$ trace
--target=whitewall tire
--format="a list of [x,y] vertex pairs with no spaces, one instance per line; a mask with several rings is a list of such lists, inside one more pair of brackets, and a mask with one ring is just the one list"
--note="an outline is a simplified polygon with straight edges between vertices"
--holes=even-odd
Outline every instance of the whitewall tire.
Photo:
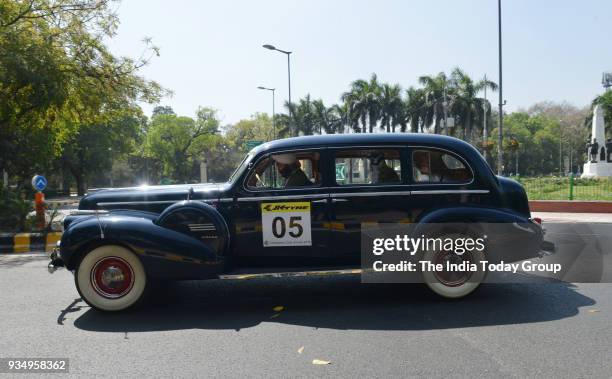
[[[480,262],[486,259],[484,251],[474,251],[459,256],[451,256],[450,258],[460,261],[464,259],[477,264],[478,270],[473,272],[466,273],[446,272],[442,273],[438,272],[428,271],[423,271],[423,279],[429,288],[438,295],[447,298],[461,298],[467,296],[477,289],[484,280],[486,276],[486,271],[482,270]],[[426,251],[422,259],[434,263],[443,263],[444,259],[449,259],[448,254],[456,254],[453,252],[448,253],[436,251]]]
[[115,245],[105,245],[96,248],[85,255],[76,270],[75,279],[77,289],[84,301],[94,308],[104,311],[120,311],[131,307],[138,303],[143,296],[147,282],[146,272],[139,258],[127,248]]

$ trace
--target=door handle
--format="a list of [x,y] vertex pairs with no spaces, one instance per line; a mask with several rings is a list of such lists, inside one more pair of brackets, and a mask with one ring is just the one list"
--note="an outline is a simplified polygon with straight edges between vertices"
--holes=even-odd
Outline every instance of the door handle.
[[319,199],[321,200],[315,200],[311,202],[313,203],[322,203],[327,202],[327,199]]
[[349,200],[342,198],[332,198],[332,202],[335,203],[342,202],[346,202]]

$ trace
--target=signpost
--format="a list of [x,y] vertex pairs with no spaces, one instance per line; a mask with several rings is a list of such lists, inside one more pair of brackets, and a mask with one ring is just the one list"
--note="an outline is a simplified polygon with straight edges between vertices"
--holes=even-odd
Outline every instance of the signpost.
[[346,178],[346,164],[344,163],[336,163],[335,169],[336,181],[339,182],[343,182]]
[[33,189],[37,191],[35,194],[35,207],[37,219],[37,226],[41,229],[45,227],[45,210],[44,201],[45,199],[43,191],[46,189],[48,182],[44,176],[40,175],[36,175],[32,178],[31,182]]
[[249,151],[257,146],[258,146],[264,143],[264,141],[258,140],[249,140],[251,141],[247,141],[245,144],[247,151]]

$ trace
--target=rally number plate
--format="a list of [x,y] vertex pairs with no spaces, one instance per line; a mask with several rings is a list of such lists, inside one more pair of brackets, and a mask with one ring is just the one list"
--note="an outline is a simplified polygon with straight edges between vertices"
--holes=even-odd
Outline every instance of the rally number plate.
[[312,246],[311,227],[311,206],[310,202],[281,202],[277,203],[261,203],[262,220],[263,247],[301,246]]

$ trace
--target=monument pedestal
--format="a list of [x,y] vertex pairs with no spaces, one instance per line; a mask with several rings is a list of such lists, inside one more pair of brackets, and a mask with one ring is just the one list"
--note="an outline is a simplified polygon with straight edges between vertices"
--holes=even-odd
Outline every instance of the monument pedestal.
[[612,162],[586,162],[583,167],[583,172],[580,178],[608,177],[612,177]]

